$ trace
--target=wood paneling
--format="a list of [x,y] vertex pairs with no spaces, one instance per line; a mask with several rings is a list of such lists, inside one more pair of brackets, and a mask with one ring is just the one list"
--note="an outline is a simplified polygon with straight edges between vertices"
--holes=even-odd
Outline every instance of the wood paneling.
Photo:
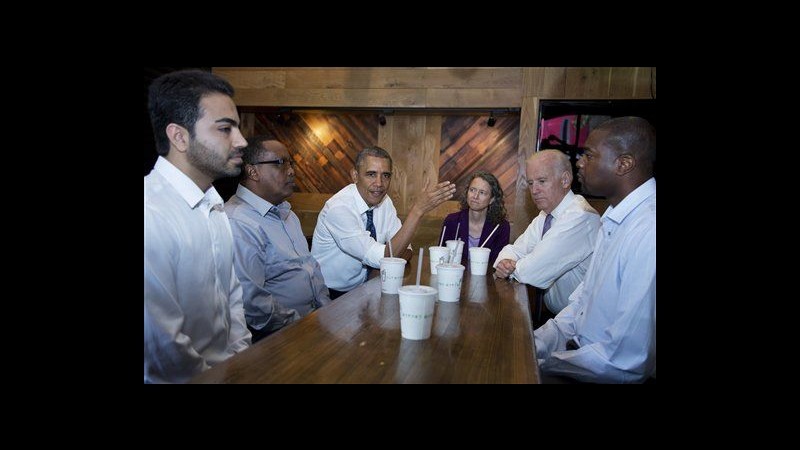
[[521,91],[518,87],[513,89],[428,89],[425,102],[422,106],[432,108],[484,108],[491,107],[496,108],[511,107],[518,108],[520,104]]
[[352,181],[350,172],[353,167],[357,153],[367,146],[376,145],[378,138],[378,122],[376,114],[341,114],[299,113],[267,114],[255,114],[256,120],[255,129],[256,135],[269,130],[288,146],[295,161],[296,183],[299,192],[333,194]]
[[439,179],[452,181],[457,184],[457,201],[465,193],[469,176],[477,170],[485,170],[495,175],[504,191],[506,208],[509,213],[508,221],[513,219],[511,213],[516,197],[515,183],[517,176],[516,158],[519,135],[519,117],[515,115],[498,116],[494,127],[487,127],[488,116],[446,116],[443,121],[442,130],[439,172]]
[[285,71],[287,88],[317,89],[388,89],[433,88],[451,89],[456,88],[518,88],[521,76],[520,68],[441,68],[429,69],[413,68],[401,69],[379,68],[342,68],[327,70],[290,69]]
[[238,89],[252,89],[275,88],[284,88],[286,85],[285,72],[273,70],[229,70],[216,72],[225,78]]
[[[519,143],[516,156],[517,176],[514,188],[516,194],[515,202],[509,212],[513,218],[510,237],[512,241],[524,232],[531,220],[539,213],[529,194],[525,169],[525,160],[534,153],[538,134],[538,117],[539,99],[533,91],[525,90],[521,110]],[[529,89],[534,89],[538,83],[533,81],[537,78],[541,78],[541,71],[537,69],[526,69],[523,74],[526,81],[525,86]]]
[[281,106],[304,107],[425,107],[426,89],[250,89],[237,87],[234,99],[238,106]]
[[546,67],[542,68],[523,68],[522,73],[522,88],[521,97],[531,97],[533,96],[543,98],[565,98],[565,92],[566,69],[557,67]]
[[598,99],[607,98],[609,92],[610,82],[611,68],[595,67],[589,68],[566,68],[566,85],[565,98],[576,99]]
[[[331,194],[350,182],[349,171],[356,153],[366,145],[378,144],[391,152],[397,168],[389,193],[403,218],[425,181],[457,178],[479,168],[490,170],[500,179],[506,193],[506,205],[512,225],[511,239],[515,239],[538,212],[529,197],[524,177],[524,160],[535,148],[539,99],[655,98],[655,67],[632,67],[442,68],[258,67],[212,69],[230,81],[236,89],[235,102],[245,107],[372,108],[380,109],[393,108],[521,108],[516,137],[503,134],[500,116],[492,136],[477,137],[476,131],[465,124],[449,124],[434,112],[426,116],[403,117],[400,111],[388,116],[386,126],[378,127],[376,113],[340,119],[313,117],[306,113],[295,114],[296,122],[276,131],[294,151],[298,167],[298,184],[303,193]],[[437,220],[458,207],[454,200],[430,213],[424,220],[419,232],[432,235]],[[242,114],[242,130],[255,133],[272,126],[262,113],[252,117]],[[440,138],[448,141],[437,144],[434,138],[437,121],[462,129],[462,135],[443,132]],[[302,211],[311,219],[315,211]],[[318,131],[327,128],[334,130],[326,134]],[[517,146],[507,154],[509,146]]]

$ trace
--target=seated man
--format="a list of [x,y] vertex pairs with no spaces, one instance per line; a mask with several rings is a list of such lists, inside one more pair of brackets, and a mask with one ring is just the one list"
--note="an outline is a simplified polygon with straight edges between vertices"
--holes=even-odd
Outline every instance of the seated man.
[[238,175],[242,166],[241,151],[247,144],[239,128],[239,116],[233,99],[234,89],[226,80],[209,72],[190,70],[168,73],[156,79],[149,88],[148,107],[159,157],[152,170],[144,179],[144,383],[182,383],[248,347],[251,342],[251,334],[246,328],[240,284],[234,269],[233,241],[222,199],[211,183],[216,179]]
[[656,155],[656,131],[646,120],[636,117],[622,117],[605,122],[591,132],[585,144],[586,150],[578,162],[578,177],[587,193],[606,197],[610,205],[601,218],[601,228],[587,273],[583,281],[570,297],[571,303],[555,317],[534,332],[538,362],[543,375],[567,376],[581,381],[623,383],[642,382],[655,373],[656,365],[656,184],[653,172]]
[[334,299],[366,281],[369,267],[380,268],[380,258],[390,255],[386,242],[390,240],[396,256],[410,261],[411,253],[407,247],[424,214],[453,197],[456,186],[448,181],[439,183],[429,190],[422,192],[409,211],[405,223],[401,223],[391,199],[386,195],[390,186],[392,171],[392,159],[387,151],[379,147],[367,147],[357,154],[355,167],[351,172],[353,183],[343,188],[326,202],[319,215],[313,236],[312,253],[320,264],[325,281]]
[[253,137],[243,153],[244,164],[240,183],[235,194],[227,202],[225,208],[230,220],[235,244],[235,269],[242,286],[246,319],[254,343],[314,310],[330,302],[329,294],[318,263],[311,255],[298,218],[286,200],[293,192],[295,174],[291,157],[286,147],[270,134]]
[[572,181],[572,169],[567,155],[557,150],[544,150],[533,154],[526,162],[526,175],[531,196],[540,213],[514,243],[504,247],[498,255],[495,276],[502,278],[511,277],[521,282],[532,285],[544,291],[543,299],[547,307],[553,314],[557,314],[569,303],[568,297],[583,279],[587,269],[600,225],[599,215],[582,196],[574,194],[570,189]]

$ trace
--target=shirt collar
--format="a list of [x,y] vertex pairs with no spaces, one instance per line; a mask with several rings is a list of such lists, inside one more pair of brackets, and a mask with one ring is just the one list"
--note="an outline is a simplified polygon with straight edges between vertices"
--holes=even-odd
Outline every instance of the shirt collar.
[[628,194],[616,207],[609,205],[601,218],[607,218],[617,223],[622,223],[626,216],[632,212],[637,207],[648,198],[656,193],[656,182],[654,178],[650,178],[644,183]]
[[285,220],[288,217],[291,206],[288,201],[284,201],[278,205],[274,205],[270,202],[257,195],[243,185],[239,184],[237,187],[236,196],[254,208],[262,217],[266,216],[272,207],[277,207],[279,215]]
[[[563,212],[567,209],[573,200],[575,195],[570,189],[559,204],[551,213],[555,219],[558,219]],[[542,214],[546,215],[542,210]]]
[[193,209],[199,205],[204,198],[209,203],[210,208],[221,207],[224,203],[221,197],[216,190],[213,185],[204,193],[190,178],[163,156],[159,156],[154,168],[178,193],[184,200]]
[[[357,210],[360,214],[364,214],[367,210],[377,208],[380,204],[380,203],[374,207],[370,207],[363,198],[359,192],[355,183],[350,184],[351,188]],[[384,195],[384,200],[386,198]]]

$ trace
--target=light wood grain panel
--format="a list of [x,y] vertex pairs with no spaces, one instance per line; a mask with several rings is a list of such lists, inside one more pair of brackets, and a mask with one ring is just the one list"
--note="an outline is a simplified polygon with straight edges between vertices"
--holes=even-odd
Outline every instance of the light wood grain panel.
[[588,67],[584,68],[566,68],[566,81],[565,98],[576,99],[597,99],[608,98],[610,80],[611,68],[605,67]]
[[425,116],[425,127],[421,149],[419,156],[423,171],[419,186],[419,190],[434,186],[439,180],[439,168],[440,164],[439,157],[439,151],[441,147],[441,139],[442,117],[439,115]]
[[636,67],[616,67],[611,68],[608,98],[617,99],[621,99],[636,98],[637,84],[639,79],[638,74],[640,68]]
[[[395,123],[391,148],[386,148],[392,156],[395,166],[393,170],[393,177],[391,191],[394,195],[392,198],[399,213],[406,214],[413,203],[426,180],[435,181],[436,177],[435,173],[432,180],[430,170],[426,170],[432,162],[422,159],[424,155],[423,144],[425,130],[426,116],[395,116]],[[396,175],[399,180],[394,180]],[[394,181],[398,181],[396,187]]]
[[560,67],[533,67],[531,68],[523,68],[522,73],[522,96],[526,97],[534,96],[542,98],[564,98],[565,94],[566,68]]
[[492,69],[478,68],[407,68],[403,69],[381,68],[355,68],[333,69],[324,71],[301,69],[286,70],[286,87],[308,89],[377,89],[416,88],[518,88],[521,81],[520,68],[496,68]]
[[238,106],[278,106],[303,107],[425,107],[426,93],[424,89],[278,89],[274,88],[256,89],[236,89],[234,100]]
[[539,98],[525,96],[521,110],[519,146],[516,157],[517,175],[515,186],[515,202],[513,206],[513,220],[510,238],[512,242],[525,230],[533,218],[539,213],[529,194],[525,170],[525,160],[535,152],[538,133],[538,118]]
[[254,113],[241,113],[240,116],[241,123],[240,126],[240,130],[245,138],[246,139],[250,137],[254,136],[254,128],[256,119]]
[[318,212],[321,210],[325,203],[333,194],[325,193],[307,193],[295,192],[286,200],[291,203],[293,211],[311,211]]
[[267,69],[263,70],[258,69],[242,70],[222,68],[215,68],[213,72],[221,76],[230,82],[233,86],[235,90],[246,89],[281,88],[285,87],[286,78],[286,74],[284,70]]
[[385,115],[386,121],[386,125],[378,127],[378,146],[382,148],[386,149],[390,148],[392,143],[393,137],[393,131],[395,127],[395,121],[393,115]]
[[425,102],[422,106],[433,108],[515,108],[520,106],[521,100],[521,88],[512,88],[510,89],[428,89]]
[[636,76],[636,82],[634,90],[634,94],[635,98],[641,98],[646,99],[655,98],[656,67],[639,67]]

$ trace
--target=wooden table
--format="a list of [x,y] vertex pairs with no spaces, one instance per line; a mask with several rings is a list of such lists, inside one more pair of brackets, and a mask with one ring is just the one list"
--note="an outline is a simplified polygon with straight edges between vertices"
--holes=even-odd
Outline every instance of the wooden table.
[[[436,302],[431,337],[420,342],[401,338],[398,295],[381,294],[379,277],[374,278],[331,303],[194,378],[191,383],[539,383],[539,374],[535,354],[527,287],[520,283],[494,279],[490,272],[487,276],[472,276],[467,266],[463,280],[460,301],[456,303]],[[427,254],[423,262],[422,284],[436,286],[436,276],[431,274]],[[415,284],[417,255],[405,270],[404,284]]]

